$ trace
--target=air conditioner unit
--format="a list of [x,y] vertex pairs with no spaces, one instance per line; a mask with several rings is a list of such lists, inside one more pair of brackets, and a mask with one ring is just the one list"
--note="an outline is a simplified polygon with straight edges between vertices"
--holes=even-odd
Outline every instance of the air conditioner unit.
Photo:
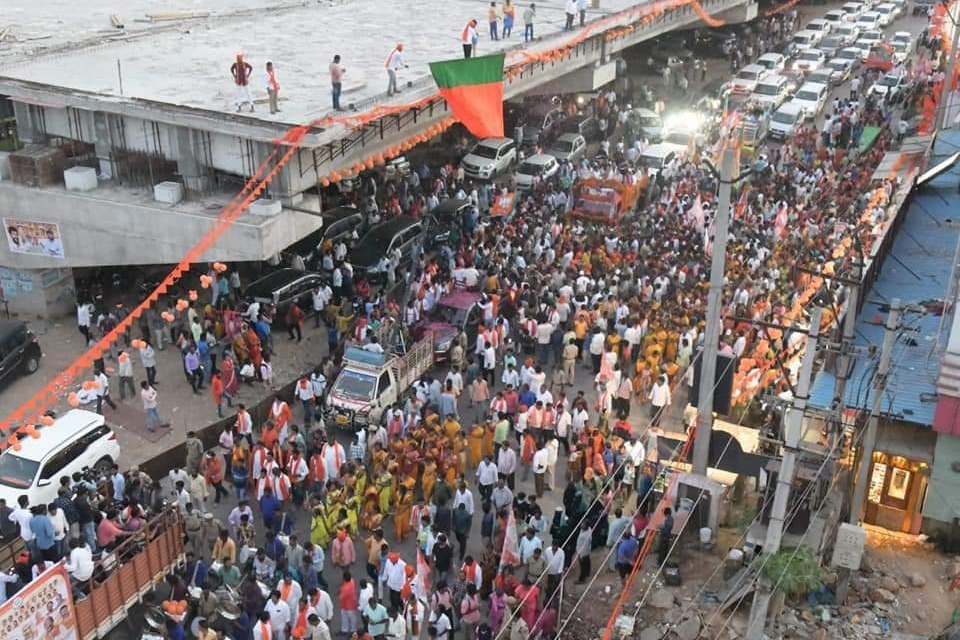
[[87,192],[95,190],[98,185],[98,179],[96,169],[90,167],[80,166],[76,166],[63,171],[66,189],[70,191]]
[[155,201],[167,204],[179,204],[183,199],[183,186],[180,182],[165,181],[154,185],[154,195]]

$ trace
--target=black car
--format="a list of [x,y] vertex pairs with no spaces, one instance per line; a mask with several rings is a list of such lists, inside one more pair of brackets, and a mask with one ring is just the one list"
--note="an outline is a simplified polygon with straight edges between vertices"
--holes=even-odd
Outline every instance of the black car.
[[320,247],[327,241],[335,242],[342,239],[350,245],[355,234],[360,237],[364,221],[364,216],[356,207],[348,206],[341,206],[323,212],[319,215],[323,220],[322,228],[309,234],[286,249],[284,253],[291,256],[298,255],[310,269],[319,269]]
[[327,281],[329,277],[322,274],[289,268],[284,268],[273,272],[255,281],[246,287],[244,295],[248,301],[274,305],[276,309],[275,323],[283,324],[288,310],[294,301],[298,302],[302,310],[307,314],[312,307],[312,292],[322,283]]
[[388,256],[395,250],[400,250],[400,265],[409,265],[419,257],[425,247],[425,226],[423,222],[408,216],[397,216],[372,228],[353,248],[347,258],[354,267],[356,276],[363,274],[374,277],[380,273],[380,261],[384,256]]
[[42,354],[40,346],[35,336],[27,327],[25,322],[14,320],[0,320],[0,381],[8,380],[14,373],[22,373],[31,374],[37,371]]
[[574,116],[564,121],[560,127],[562,133],[574,133],[582,135],[587,142],[598,142],[604,137],[598,119],[592,116]]

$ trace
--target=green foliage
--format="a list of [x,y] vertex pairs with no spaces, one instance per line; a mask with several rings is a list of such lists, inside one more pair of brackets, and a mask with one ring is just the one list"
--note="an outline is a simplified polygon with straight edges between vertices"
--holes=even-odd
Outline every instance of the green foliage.
[[804,596],[809,592],[819,588],[822,582],[821,568],[815,555],[808,549],[804,547],[798,548],[783,548],[767,560],[762,567],[762,574],[788,596],[794,598]]

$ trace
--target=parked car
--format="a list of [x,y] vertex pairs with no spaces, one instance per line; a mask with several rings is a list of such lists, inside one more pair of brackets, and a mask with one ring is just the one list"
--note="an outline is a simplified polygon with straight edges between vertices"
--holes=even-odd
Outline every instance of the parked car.
[[822,18],[811,20],[804,29],[818,34],[817,43],[829,34],[832,26],[830,22]]
[[832,28],[836,28],[840,24],[849,21],[847,13],[842,9],[834,9],[826,12],[824,15],[824,20],[830,23]]
[[656,143],[662,141],[663,131],[663,122],[661,117],[653,111],[648,109],[638,108],[632,111],[630,115],[632,121],[642,135],[651,143]]
[[425,244],[425,230],[422,222],[409,216],[397,216],[372,228],[349,253],[349,260],[355,270],[375,278],[380,277],[380,266],[381,258],[388,256],[396,250],[400,251],[400,265],[408,265],[417,259],[422,252]]
[[763,66],[756,64],[748,64],[741,69],[731,81],[731,88],[734,94],[747,94],[752,93],[758,82],[769,74],[768,70]]
[[283,253],[293,256],[298,255],[308,267],[316,269],[320,258],[320,249],[325,242],[330,242],[334,243],[342,239],[349,245],[359,238],[364,224],[364,215],[354,206],[341,206],[320,213],[324,225],[318,230],[311,233],[288,247]]
[[546,180],[556,174],[559,169],[559,164],[557,160],[553,155],[545,154],[536,154],[524,160],[519,166],[514,175],[514,181],[518,190],[523,191],[532,189],[537,179],[541,181]]
[[591,116],[578,115],[567,119],[561,123],[560,130],[565,133],[572,133],[581,135],[588,142],[597,142],[601,140],[603,136],[598,118]]
[[665,142],[660,144],[651,145],[644,149],[637,161],[639,165],[645,168],[649,176],[655,176],[673,162],[675,158],[684,156],[687,151],[687,146]]
[[582,135],[574,133],[565,133],[558,137],[550,146],[548,150],[549,154],[562,161],[576,161],[583,157],[586,151],[586,140]]
[[461,161],[461,165],[467,176],[484,180],[488,180],[507,170],[517,161],[517,151],[515,141],[509,138],[487,138],[478,142]]
[[481,296],[479,292],[460,289],[455,290],[441,297],[429,313],[414,329],[415,339],[422,339],[428,331],[433,334],[434,361],[440,362],[448,359],[450,347],[458,334],[462,332],[466,335],[467,345],[474,345],[483,319],[483,312],[480,306]]
[[791,102],[798,107],[803,109],[808,116],[814,117],[820,113],[824,106],[829,95],[830,90],[828,85],[822,84],[804,83],[796,92]]
[[779,107],[788,97],[793,84],[785,76],[779,75],[774,75],[759,81],[750,97],[751,101],[775,109]]
[[880,14],[874,11],[869,11],[858,16],[856,23],[863,31],[866,31],[878,28],[882,26],[881,21]]
[[284,268],[273,272],[249,284],[244,291],[244,296],[248,302],[257,302],[261,304],[272,304],[276,310],[274,322],[283,325],[285,321],[286,314],[293,302],[297,302],[305,312],[310,309],[312,292],[322,283],[328,281],[328,276],[318,273],[289,268]]
[[771,115],[768,127],[768,133],[770,137],[779,140],[783,140],[792,136],[796,128],[803,120],[806,116],[805,110],[799,105],[795,103],[791,100],[783,104]]
[[858,51],[860,55],[859,59],[861,63],[867,60],[873,47],[871,43],[860,39],[848,48],[841,51],[841,54],[850,49],[854,49]]
[[894,21],[897,16],[897,6],[891,3],[883,3],[874,7],[873,11],[879,15],[879,25],[882,27],[887,27]]
[[931,16],[935,5],[937,4],[936,0],[914,0],[911,12],[913,16],[924,15]]
[[60,478],[91,469],[104,474],[109,473],[113,464],[119,460],[120,450],[115,433],[106,423],[104,416],[82,409],[72,409],[57,418],[51,426],[37,426],[38,437],[18,436],[20,445],[9,447],[0,454],[0,498],[5,499],[8,505],[16,505],[19,496],[26,496],[31,505],[48,504],[57,498]]
[[523,131],[523,144],[532,146],[537,144],[542,135],[549,136],[555,126],[559,124],[564,118],[564,113],[562,109],[551,102],[542,102],[533,106],[525,113],[520,121]]
[[811,31],[804,30],[796,33],[792,38],[788,46],[791,54],[795,55],[804,50],[815,47],[821,38],[819,34]]
[[858,39],[858,41],[866,42],[872,45],[877,45],[883,42],[883,32],[879,29],[874,29],[872,30],[868,30],[863,32]]
[[833,58],[838,51],[847,46],[847,39],[840,35],[831,34],[831,35],[823,39],[818,46],[818,49],[823,52],[826,59]]
[[762,66],[772,73],[778,73],[784,70],[786,61],[786,58],[782,54],[770,52],[764,54],[757,59],[755,64]]
[[25,322],[18,320],[0,320],[0,382],[9,379],[14,375],[22,373],[29,374],[35,373],[39,367],[42,351],[36,337],[27,327]]
[[907,31],[898,31],[893,34],[890,40],[891,45],[905,44],[909,47],[913,40],[912,34]]
[[829,66],[826,65],[815,71],[810,72],[804,76],[804,84],[809,83],[830,85],[834,84],[832,79],[833,73]]
[[855,46],[850,46],[839,51],[836,55],[834,59],[847,60],[850,64],[852,69],[858,68],[864,59],[862,48]]
[[910,53],[911,47],[910,42],[896,41],[891,46],[893,50],[892,57],[892,61],[896,64],[900,64],[904,62]]
[[843,38],[844,46],[848,46],[857,40],[861,32],[860,28],[855,23],[845,23],[840,25],[834,30],[834,35],[839,38]]
[[855,22],[859,15],[866,10],[864,4],[861,2],[847,2],[840,8],[849,16],[848,20]]
[[852,68],[852,63],[849,59],[835,58],[827,62],[824,68],[829,74],[829,84],[838,85],[846,81],[850,76]]
[[906,82],[905,75],[898,71],[888,72],[876,82],[871,88],[871,93],[889,100],[902,90]]
[[824,52],[818,49],[809,49],[800,53],[793,64],[794,69],[803,72],[809,72],[820,68],[826,60]]

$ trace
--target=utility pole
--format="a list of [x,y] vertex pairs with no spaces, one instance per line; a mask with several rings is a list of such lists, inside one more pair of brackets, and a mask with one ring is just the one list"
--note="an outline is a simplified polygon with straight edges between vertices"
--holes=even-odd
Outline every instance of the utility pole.
[[722,300],[728,239],[732,205],[731,194],[738,162],[738,155],[734,147],[728,143],[723,152],[719,178],[718,209],[716,214],[707,309],[704,334],[704,344],[701,360],[697,421],[692,464],[693,472],[704,476],[707,472],[710,437],[712,428],[714,392],[719,340],[722,322]]
[[[784,451],[779,471],[777,475],[777,483],[763,549],[763,556],[773,555],[779,551],[785,526],[797,455],[802,434],[802,426],[817,350],[823,308],[817,307],[811,313],[810,330],[799,372],[796,394],[793,399],[793,406],[784,419]],[[748,621],[745,640],[759,640],[763,638],[770,601],[773,595],[775,585],[761,581],[757,586]]]
[[885,326],[885,332],[878,366],[874,381],[874,398],[863,442],[860,448],[859,463],[857,467],[856,482],[848,520],[852,524],[859,524],[862,519],[873,454],[876,443],[882,402],[891,365],[892,353],[901,314],[901,303],[899,299],[893,299],[890,304],[890,309]]
[[939,123],[939,129],[948,129],[951,124],[948,119],[948,101],[951,91],[952,80],[958,56],[957,47],[960,42],[960,20],[957,15],[960,8],[960,2],[954,0],[947,9],[946,17],[952,30],[952,44],[949,50],[946,72],[942,86],[938,107],[940,112]]

